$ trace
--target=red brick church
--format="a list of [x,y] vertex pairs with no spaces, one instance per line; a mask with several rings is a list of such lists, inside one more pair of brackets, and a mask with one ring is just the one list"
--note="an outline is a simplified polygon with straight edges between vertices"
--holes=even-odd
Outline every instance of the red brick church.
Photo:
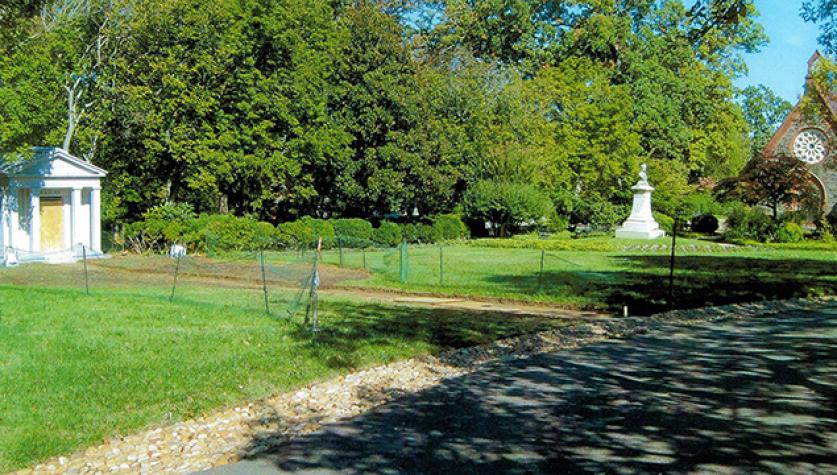
[[805,89],[807,97],[813,102],[823,107],[803,107],[802,101],[794,108],[766,146],[762,154],[767,158],[782,156],[791,156],[807,164],[815,178],[815,183],[820,192],[820,202],[824,212],[833,219],[837,218],[837,154],[834,149],[837,144],[837,96],[833,89],[825,90],[814,81],[812,74],[817,64],[823,57],[817,51],[809,61]]

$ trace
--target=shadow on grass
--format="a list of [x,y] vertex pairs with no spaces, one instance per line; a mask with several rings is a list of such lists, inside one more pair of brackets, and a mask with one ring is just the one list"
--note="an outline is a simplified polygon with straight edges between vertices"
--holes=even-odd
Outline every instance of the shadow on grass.
[[599,302],[614,311],[621,310],[623,305],[628,305],[632,314],[647,315],[673,308],[686,308],[774,299],[783,299],[821,294],[833,294],[837,289],[837,262],[790,259],[768,259],[728,256],[685,256],[677,258],[672,301],[669,303],[669,256],[642,256],[626,255],[613,257],[628,270],[600,272],[547,271],[543,275],[515,276],[498,275],[487,278],[493,284],[503,287],[506,291],[524,293],[540,290],[544,295],[574,295],[592,302]]
[[[358,358],[361,350],[376,346],[383,347],[401,346],[405,348],[413,348],[420,344],[434,352],[480,345],[501,339],[545,330],[568,324],[566,321],[534,316],[511,315],[492,312],[471,312],[446,309],[380,305],[376,304],[321,301],[320,310],[325,316],[321,319],[318,333],[311,333],[309,325],[297,324],[291,332],[292,338],[303,343],[303,347],[315,357],[324,359],[329,366],[339,368],[354,368],[360,364]],[[296,321],[301,322],[303,316],[297,315]]]
[[[446,380],[433,389],[401,397],[351,421],[328,425],[318,432],[284,444],[239,465],[214,469],[215,474],[249,473],[261,468],[262,473],[603,473],[722,472],[827,473],[837,469],[833,456],[833,444],[837,437],[837,354],[833,351],[837,334],[837,304],[814,312],[802,311],[738,322],[717,322],[689,328],[670,327],[654,334],[498,364],[465,377]],[[252,440],[253,449],[277,441],[275,435]]]

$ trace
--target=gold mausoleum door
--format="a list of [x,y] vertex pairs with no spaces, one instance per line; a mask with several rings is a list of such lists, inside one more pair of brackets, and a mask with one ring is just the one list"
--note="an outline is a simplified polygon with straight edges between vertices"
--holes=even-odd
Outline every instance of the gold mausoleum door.
[[63,201],[60,197],[41,197],[40,202],[40,228],[41,252],[64,250],[65,246],[64,244]]

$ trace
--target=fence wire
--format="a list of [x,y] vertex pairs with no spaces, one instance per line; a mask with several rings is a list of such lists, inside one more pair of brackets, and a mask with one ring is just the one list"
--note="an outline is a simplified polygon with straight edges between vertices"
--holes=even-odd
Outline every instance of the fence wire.
[[[632,256],[646,255],[645,250],[632,251],[626,248],[625,253],[557,251],[476,247],[457,245],[401,245],[394,247],[334,247],[317,252],[315,245],[287,250],[228,252],[210,255],[190,254],[178,258],[160,254],[142,255],[124,253],[111,256],[103,256],[81,246],[51,253],[32,253],[18,249],[6,249],[6,256],[12,251],[20,265],[0,270],[0,284],[23,285],[63,288],[95,295],[119,292],[160,299],[174,303],[221,304],[280,318],[291,318],[301,321],[312,320],[316,311],[316,291],[321,285],[328,288],[360,286],[457,295],[515,296],[520,295],[583,295],[598,287],[609,286],[643,261]],[[30,266],[53,260],[74,263],[46,267],[34,272]],[[668,255],[667,250],[660,249],[656,256]],[[678,252],[693,250],[678,247]]]

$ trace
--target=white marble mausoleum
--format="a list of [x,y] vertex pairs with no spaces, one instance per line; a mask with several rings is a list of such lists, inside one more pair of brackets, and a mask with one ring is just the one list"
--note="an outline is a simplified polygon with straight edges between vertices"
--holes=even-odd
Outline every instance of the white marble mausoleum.
[[77,259],[84,253],[91,257],[102,255],[101,234],[101,179],[107,175],[105,171],[58,148],[36,148],[32,159],[11,162],[0,160],[0,243],[2,247],[0,263],[7,265],[31,261],[65,262]]

